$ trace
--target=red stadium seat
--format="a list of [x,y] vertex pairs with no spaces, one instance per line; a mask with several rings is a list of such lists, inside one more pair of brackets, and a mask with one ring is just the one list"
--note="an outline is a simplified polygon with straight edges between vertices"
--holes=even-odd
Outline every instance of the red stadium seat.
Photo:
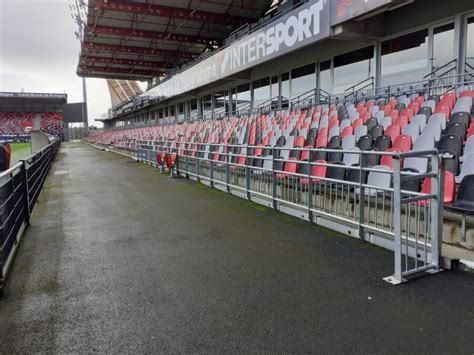
[[399,136],[401,132],[401,129],[399,125],[395,124],[392,124],[388,126],[384,132],[384,134],[390,137],[392,141],[393,143],[395,139],[395,138]]

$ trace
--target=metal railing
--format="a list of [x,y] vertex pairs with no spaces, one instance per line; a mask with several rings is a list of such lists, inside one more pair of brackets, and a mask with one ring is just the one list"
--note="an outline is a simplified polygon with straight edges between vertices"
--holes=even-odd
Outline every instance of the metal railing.
[[369,88],[373,89],[375,86],[375,80],[374,76],[372,76],[359,82],[348,88],[344,91],[345,95],[343,96],[346,98],[357,98],[357,93],[364,90]]
[[[439,225],[443,218],[443,192],[440,176],[444,176],[443,166],[436,150],[414,151],[406,153],[344,150],[229,145],[180,141],[136,141],[134,153],[137,160],[152,166],[157,166],[157,153],[177,154],[176,172],[181,176],[187,177],[221,190],[265,205],[281,211],[362,239],[394,251],[394,274],[384,279],[394,284],[403,282],[406,277],[426,271],[438,271],[440,266],[440,252],[442,237]],[[303,153],[307,157],[334,154],[358,156],[359,165],[346,165],[311,159],[298,160]],[[400,162],[405,159],[420,159],[426,162],[427,170],[419,173],[402,170]],[[432,190],[430,194],[408,190],[407,182],[415,180],[421,183],[422,179],[431,179]],[[379,166],[369,166],[367,162],[377,160],[386,155],[391,156],[394,162],[393,171]],[[317,174],[317,168],[332,170],[332,174]],[[387,183],[380,184],[381,179]]]
[[51,166],[53,160],[60,146],[60,141],[56,140],[33,155],[0,174],[0,287],[0,297],[3,291],[3,286],[17,248],[26,227],[29,223],[30,216]]

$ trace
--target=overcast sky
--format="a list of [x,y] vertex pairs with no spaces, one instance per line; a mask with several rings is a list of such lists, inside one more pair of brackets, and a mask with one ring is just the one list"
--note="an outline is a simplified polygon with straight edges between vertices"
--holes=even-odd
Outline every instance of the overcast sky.
[[[77,102],[82,101],[82,89],[81,80],[76,74],[80,45],[74,34],[76,27],[71,17],[68,0],[0,0],[0,91],[51,92],[68,93],[68,102]],[[107,111],[111,104],[105,79],[87,79],[89,124],[97,124],[93,120]]]

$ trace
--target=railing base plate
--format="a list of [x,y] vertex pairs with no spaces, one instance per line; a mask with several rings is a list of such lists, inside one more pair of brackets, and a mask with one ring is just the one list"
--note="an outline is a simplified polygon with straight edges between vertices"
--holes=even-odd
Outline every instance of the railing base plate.
[[393,276],[393,275],[391,276],[390,276],[383,278],[383,280],[393,285],[398,285],[407,281],[407,280],[403,278],[399,279]]

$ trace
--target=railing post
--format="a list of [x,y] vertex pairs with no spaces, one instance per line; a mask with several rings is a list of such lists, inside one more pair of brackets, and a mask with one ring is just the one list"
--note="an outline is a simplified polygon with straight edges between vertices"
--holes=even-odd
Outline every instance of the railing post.
[[30,205],[29,188],[28,177],[28,172],[26,168],[26,162],[25,160],[21,160],[22,166],[21,171],[22,177],[24,180],[24,187],[25,193],[24,197],[25,201],[24,202],[26,206],[26,221],[29,226],[30,222],[30,218],[31,214]]
[[[210,185],[213,189],[214,187],[214,182],[213,180],[214,176],[214,172],[213,157],[214,151],[212,151],[212,155],[211,153],[209,157],[210,167],[209,177],[210,179]],[[211,148],[213,145],[214,144],[211,144]]]
[[308,220],[313,223],[313,211],[312,213],[313,203],[312,199],[313,195],[312,176],[311,154],[311,148],[308,148],[309,153],[308,156],[309,157],[308,162],[308,172],[307,176],[308,180],[308,194],[307,198],[308,212]]
[[228,148],[226,144],[225,149],[225,163],[226,181],[226,190],[229,194],[230,192],[230,185],[229,187],[230,181],[230,169],[229,164],[230,162]]
[[401,172],[400,155],[396,153],[393,157],[394,171],[394,180],[393,184],[394,202],[393,218],[394,234],[394,266],[393,283],[401,283],[405,280],[402,279],[402,246],[401,213]]
[[185,174],[186,178],[189,178],[189,173],[188,175],[189,167],[189,151],[187,145],[185,145],[184,154],[185,152]]
[[438,174],[441,173],[439,166],[439,157],[436,153],[431,156],[431,168],[435,175],[431,179],[431,194],[438,196],[435,198],[439,201],[431,201],[431,220],[430,231],[429,235],[431,240],[431,264],[435,265],[438,268],[440,264],[439,261],[440,257],[440,253],[438,229],[440,223],[439,218],[439,210],[440,204],[444,197],[440,195],[440,178]]
[[276,194],[277,186],[276,182],[275,163],[275,151],[276,151],[273,147],[272,150],[272,175],[271,173],[272,179],[272,200],[273,208],[277,210],[277,206],[275,198],[276,198]]
[[248,164],[249,152],[248,143],[246,146],[245,166],[245,173],[246,187],[246,191],[247,199],[250,200],[251,200],[250,187],[250,169]]
[[[362,151],[360,151],[360,157],[359,162],[360,160],[359,169],[359,192],[360,190],[359,197],[359,235],[360,239],[364,240],[365,234],[364,228],[362,225],[364,224],[365,220],[365,189],[363,185],[363,162],[364,156]],[[353,207],[356,208],[356,206]]]

